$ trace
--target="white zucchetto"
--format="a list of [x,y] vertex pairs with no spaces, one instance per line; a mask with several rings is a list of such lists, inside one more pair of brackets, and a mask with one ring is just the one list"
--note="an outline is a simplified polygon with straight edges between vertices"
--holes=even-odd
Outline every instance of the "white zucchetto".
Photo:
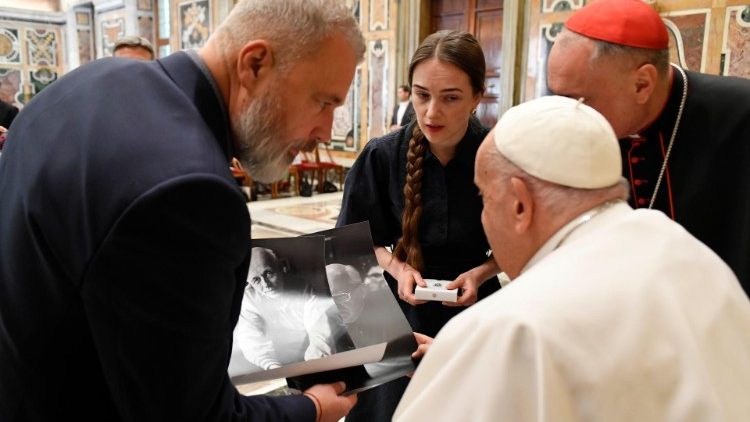
[[559,96],[545,96],[519,105],[510,109],[503,115],[494,128],[494,141],[499,151],[514,164],[529,174],[543,180],[565,186],[584,189],[595,189],[608,187],[617,183],[621,177],[621,156],[617,138],[611,126],[601,114],[579,101]]

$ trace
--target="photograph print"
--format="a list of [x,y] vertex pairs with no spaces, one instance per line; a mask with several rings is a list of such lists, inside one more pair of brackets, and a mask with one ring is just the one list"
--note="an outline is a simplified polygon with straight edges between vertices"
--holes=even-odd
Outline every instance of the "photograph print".
[[344,380],[347,385],[347,393],[361,391],[405,375],[415,370],[410,354],[417,348],[411,329],[385,280],[375,257],[368,223],[364,222],[301,237],[253,240],[251,258],[239,317],[234,332],[232,355],[229,366],[229,376],[236,385],[284,377],[291,388],[303,390],[315,384]]
[[387,342],[385,354],[381,361],[364,365],[368,375],[374,380],[368,384],[386,382],[379,379],[384,376],[390,379],[396,378],[414,370],[411,354],[417,347],[410,325],[401,311],[384,277],[383,272],[376,260],[368,221],[315,233],[311,236],[325,236],[325,257],[327,281],[334,301],[338,309],[349,337],[357,349]]
[[329,356],[339,352],[339,348],[352,348],[350,340],[341,341],[341,337],[348,338],[343,322],[336,306],[332,299],[325,280],[324,241],[322,237],[261,239],[253,241],[250,265],[239,317],[234,333],[233,352],[229,367],[230,378],[278,368],[290,364]]

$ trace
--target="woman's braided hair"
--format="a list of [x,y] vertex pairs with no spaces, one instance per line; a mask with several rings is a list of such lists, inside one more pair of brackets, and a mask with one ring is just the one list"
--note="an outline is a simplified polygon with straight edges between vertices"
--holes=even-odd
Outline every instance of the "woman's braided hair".
[[[418,231],[423,209],[422,197],[423,161],[428,142],[421,130],[419,124],[415,124],[407,153],[407,171],[404,192],[405,203],[402,218],[402,236],[395,248],[394,255],[414,268],[419,271],[423,271],[424,261],[418,237]],[[470,33],[458,31],[439,31],[427,37],[415,52],[409,67],[409,84],[411,85],[414,72],[417,65],[431,58],[454,65],[467,74],[470,80],[474,94],[482,93],[484,89],[485,75],[485,65],[484,54],[477,40]]]

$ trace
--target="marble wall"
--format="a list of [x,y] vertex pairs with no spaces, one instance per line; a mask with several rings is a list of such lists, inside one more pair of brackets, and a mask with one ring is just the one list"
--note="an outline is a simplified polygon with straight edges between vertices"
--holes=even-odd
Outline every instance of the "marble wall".
[[746,5],[732,6],[726,8],[724,21],[724,28],[721,46],[722,55],[721,70],[721,74],[726,75],[732,75],[746,77],[750,78],[750,4]]
[[137,0],[136,7],[136,26],[138,35],[148,40],[155,45],[157,44],[155,35],[156,33],[155,10],[157,0]]
[[[750,77],[750,56],[747,52],[750,47],[750,0],[727,0],[720,3],[709,0],[676,1],[672,0],[656,0],[653,4],[662,17],[669,31],[671,60],[690,70],[716,74]],[[530,0],[529,38],[526,53],[526,73],[521,90],[523,99],[531,99],[547,93],[546,80],[546,61],[549,50],[564,22],[572,12],[584,6],[584,0]]]
[[98,57],[108,57],[112,55],[114,46],[117,40],[122,37],[131,34],[126,29],[126,17],[124,8],[98,14],[99,52]]
[[352,12],[358,20],[366,42],[366,50],[363,63],[358,67],[345,105],[335,112],[331,145],[335,151],[342,151],[335,156],[351,159],[361,149],[368,140],[386,134],[389,127],[388,121],[394,102],[396,87],[395,77],[397,70],[394,66],[397,40],[397,15],[400,5],[399,0],[347,0],[347,4],[352,8]]
[[75,19],[77,40],[79,64],[85,64],[95,59],[96,58],[95,41],[94,35],[95,31],[93,12],[93,9],[86,7],[75,10]]
[[[122,36],[137,34],[158,45],[157,0],[19,0],[38,8],[43,6],[56,11],[26,11],[17,19],[5,12],[0,1],[0,97],[21,106],[33,95],[65,72],[98,58],[110,56],[116,40]],[[399,7],[403,6],[399,0],[345,0],[359,22],[365,38],[367,49],[363,63],[358,67],[344,106],[335,111],[332,135],[332,146],[338,156],[352,158],[370,138],[384,135],[388,129],[388,119],[394,104],[397,78],[405,72],[394,65],[400,61],[396,58]],[[170,46],[172,51],[201,47],[235,4],[237,0],[169,0]],[[30,23],[30,14],[47,23]]]
[[56,80],[62,73],[64,65],[64,59],[62,53],[61,25],[36,23],[19,20],[0,19],[0,99],[21,108],[37,93]]

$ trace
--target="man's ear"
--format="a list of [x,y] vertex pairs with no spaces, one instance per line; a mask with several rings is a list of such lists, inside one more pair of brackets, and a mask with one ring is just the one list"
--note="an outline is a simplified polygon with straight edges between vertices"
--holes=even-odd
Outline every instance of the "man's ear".
[[241,85],[250,91],[267,77],[270,73],[274,65],[274,61],[272,51],[268,42],[264,40],[253,40],[244,45],[240,50],[238,54],[237,67],[237,74]]
[[527,185],[522,179],[515,177],[510,178],[513,206],[513,212],[514,228],[517,234],[524,234],[530,229],[534,215],[534,205],[533,198]]
[[656,68],[653,64],[645,63],[635,70],[634,77],[634,86],[637,104],[643,104],[647,103],[654,91],[658,80],[658,72]]

